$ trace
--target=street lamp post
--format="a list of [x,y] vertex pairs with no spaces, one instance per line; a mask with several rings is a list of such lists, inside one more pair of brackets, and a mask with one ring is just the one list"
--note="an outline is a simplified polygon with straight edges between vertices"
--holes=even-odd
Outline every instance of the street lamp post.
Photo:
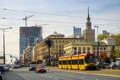
[[[98,30],[99,26],[93,26],[97,28],[97,37],[98,37],[99,30],[98,32]],[[99,39],[97,39],[97,40],[98,40]]]
[[8,27],[10,28],[0,28],[1,31],[2,29],[3,33],[3,62],[5,65],[5,30],[10,29],[12,29],[12,27]]
[[98,42],[97,47],[97,59],[99,62],[99,45],[98,34],[99,33],[98,30],[99,26],[93,26],[97,28],[97,44]]

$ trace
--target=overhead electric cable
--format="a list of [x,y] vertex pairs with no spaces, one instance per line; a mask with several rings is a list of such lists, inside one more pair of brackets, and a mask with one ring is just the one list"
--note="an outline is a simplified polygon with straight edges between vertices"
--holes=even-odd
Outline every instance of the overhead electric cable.
[[[48,15],[61,16],[69,17],[82,18],[87,18],[85,17],[78,16],[66,15],[62,14],[62,15],[51,13],[47,13],[37,12],[31,11],[19,10],[12,9],[4,8],[0,8],[1,10],[5,10],[16,11],[22,12],[31,13],[41,14]],[[120,21],[119,19],[111,19],[99,18],[91,18],[94,19],[101,20],[114,21]]]

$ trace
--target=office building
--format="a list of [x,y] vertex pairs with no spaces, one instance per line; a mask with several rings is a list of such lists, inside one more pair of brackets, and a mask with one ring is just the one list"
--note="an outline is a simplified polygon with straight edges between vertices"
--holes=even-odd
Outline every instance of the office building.
[[73,33],[74,37],[76,37],[81,38],[82,36],[81,32],[81,28],[76,28],[74,25],[73,27]]
[[43,39],[42,34],[42,27],[32,26],[30,27],[20,27],[20,55],[24,54],[23,53],[24,48],[25,49],[27,45],[30,45],[31,46],[35,44],[36,40],[38,41],[39,39],[39,41]]

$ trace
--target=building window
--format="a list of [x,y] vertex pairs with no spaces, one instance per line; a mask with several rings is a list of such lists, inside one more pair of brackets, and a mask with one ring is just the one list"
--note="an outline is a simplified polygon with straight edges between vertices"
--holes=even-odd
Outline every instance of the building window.
[[74,46],[73,51],[74,53],[72,54],[76,55],[77,53],[77,48],[75,47]]
[[58,48],[58,45],[56,45],[56,48]]
[[78,54],[81,54],[81,47],[79,47],[78,52]]
[[99,50],[99,47],[97,47],[97,50]]
[[58,42],[61,43],[61,40]]
[[58,51],[61,53],[61,50]]
[[104,49],[105,50],[106,50],[105,46]]
[[87,48],[83,47],[83,53],[86,53],[86,49]]
[[90,47],[87,47],[87,52],[89,55],[90,51]]

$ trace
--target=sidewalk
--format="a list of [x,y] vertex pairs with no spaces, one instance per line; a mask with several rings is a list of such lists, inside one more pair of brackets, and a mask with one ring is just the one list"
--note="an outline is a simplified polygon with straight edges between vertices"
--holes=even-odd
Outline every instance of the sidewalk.
[[19,76],[15,73],[11,71],[6,71],[8,72],[5,72],[3,76],[3,80],[25,80],[23,78]]

